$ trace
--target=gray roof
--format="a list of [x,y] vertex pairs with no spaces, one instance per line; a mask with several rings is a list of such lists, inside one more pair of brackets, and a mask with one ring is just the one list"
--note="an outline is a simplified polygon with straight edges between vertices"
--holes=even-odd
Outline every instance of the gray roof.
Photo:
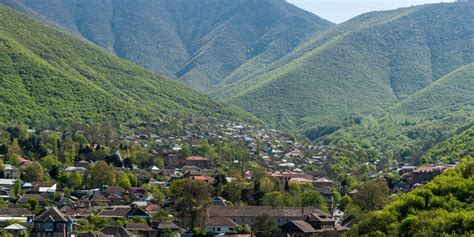
[[52,207],[48,208],[42,213],[34,219],[34,222],[44,222],[48,221],[57,222],[69,222],[70,220],[64,216],[64,214],[59,211],[56,207]]
[[4,230],[24,230],[28,229],[26,227],[19,224],[14,224],[10,225],[4,228]]

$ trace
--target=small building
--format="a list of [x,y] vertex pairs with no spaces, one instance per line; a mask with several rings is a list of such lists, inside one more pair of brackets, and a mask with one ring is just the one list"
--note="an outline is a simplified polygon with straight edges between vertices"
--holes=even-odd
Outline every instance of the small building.
[[156,235],[156,230],[152,229],[147,223],[128,223],[125,228],[128,232],[132,233],[133,236],[146,237],[155,237]]
[[209,159],[205,157],[195,156],[191,156],[186,158],[185,157],[184,164],[186,166],[194,166],[198,167],[202,169],[208,169],[212,167],[212,161]]
[[237,229],[238,225],[232,220],[228,218],[227,218],[214,217],[209,219],[205,225],[205,229],[206,233],[219,234],[233,233],[237,233]]
[[32,237],[54,236],[55,237],[69,237],[72,235],[73,227],[73,223],[71,219],[65,216],[55,207],[49,207],[43,212],[33,220],[34,225],[31,234]]
[[304,221],[300,220],[297,220],[289,222],[288,223],[280,227],[283,234],[288,237],[307,237],[314,236],[316,232],[316,231],[312,226],[312,225]]
[[24,226],[19,224],[12,224],[2,229],[5,231],[5,232],[13,235],[13,237],[18,237],[22,235],[23,234],[27,233],[27,227]]

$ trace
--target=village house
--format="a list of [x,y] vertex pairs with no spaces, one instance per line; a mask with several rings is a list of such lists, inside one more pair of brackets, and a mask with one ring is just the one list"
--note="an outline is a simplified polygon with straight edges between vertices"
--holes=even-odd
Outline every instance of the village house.
[[184,164],[186,166],[194,166],[198,167],[202,169],[210,169],[212,166],[212,161],[209,159],[204,157],[196,156],[191,156],[186,158],[185,157]]
[[262,206],[245,206],[241,207],[217,206],[211,206],[209,210],[209,218],[228,218],[236,223],[240,225],[246,225],[253,226],[255,223],[257,217],[264,214],[267,214],[274,219],[276,223],[280,226],[294,220],[305,220],[307,216],[313,213],[322,212],[318,209],[314,208],[274,208]]
[[424,184],[432,180],[438,175],[442,173],[445,169],[445,167],[439,166],[434,167],[424,166],[420,166],[422,167],[417,167],[415,171],[413,171],[412,176],[412,185],[419,184]]
[[47,236],[62,237],[69,237],[72,235],[73,227],[73,223],[71,219],[65,216],[55,207],[50,207],[45,209],[45,211],[36,217],[33,221],[33,229],[30,236],[35,237],[43,237]]

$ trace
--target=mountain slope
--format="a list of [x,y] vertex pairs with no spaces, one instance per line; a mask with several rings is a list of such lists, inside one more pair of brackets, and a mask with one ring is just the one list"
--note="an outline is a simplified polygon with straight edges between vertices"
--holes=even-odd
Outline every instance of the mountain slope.
[[132,118],[147,119],[157,119],[167,116],[171,117],[186,116],[210,116],[219,114],[237,119],[252,119],[245,113],[241,113],[215,101],[173,80],[158,76],[137,66],[122,60],[94,46],[37,22],[0,4],[0,84],[0,122],[10,122],[29,123],[35,120],[57,119],[67,122],[93,121],[97,122],[106,120],[122,122]]
[[400,103],[397,107],[391,110],[391,113],[396,114],[402,114],[411,116],[428,118],[439,117],[459,110],[472,111],[474,108],[474,63],[472,63],[461,67],[448,74]]
[[301,46],[288,56],[291,60],[283,59],[284,63],[273,70],[255,78],[226,87],[221,95],[259,117],[279,127],[307,127],[345,117],[352,114],[377,113],[384,111],[457,69],[474,61],[474,3],[452,3],[450,4],[435,4],[401,9],[393,11],[369,13],[337,26],[318,35],[308,43]]
[[265,67],[284,56],[313,34],[333,24],[298,8],[282,0],[235,0],[231,1],[211,0],[135,0],[115,1],[111,0],[97,1],[66,1],[56,0],[38,1],[16,0],[0,0],[6,4],[42,20],[60,26],[85,38],[125,59],[129,60],[156,72],[179,79],[194,87],[209,93],[221,87],[220,83],[224,80],[237,81],[256,70]]
[[427,152],[423,157],[423,161],[426,163],[434,163],[439,161],[448,162],[452,162],[464,157],[469,156],[474,156],[474,126],[471,126],[466,129],[458,134],[455,135],[443,142],[436,145]]

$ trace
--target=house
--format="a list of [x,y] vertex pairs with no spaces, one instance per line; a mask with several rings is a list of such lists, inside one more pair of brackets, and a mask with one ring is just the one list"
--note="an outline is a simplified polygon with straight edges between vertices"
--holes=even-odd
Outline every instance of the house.
[[283,234],[288,237],[307,237],[314,236],[317,231],[312,227],[312,225],[304,221],[300,220],[296,220],[287,223],[280,227],[281,229],[282,234]]
[[130,222],[132,223],[128,223],[125,228],[128,232],[132,233],[133,236],[146,237],[155,237],[156,235],[156,230],[152,229],[147,223],[136,223]]
[[335,229],[335,220],[333,216],[320,210],[319,210],[307,216],[306,222],[310,224],[315,230],[322,231],[334,231]]
[[50,207],[45,209],[45,211],[38,216],[33,220],[33,229],[30,236],[35,237],[51,236],[58,237],[68,237],[72,236],[73,227],[73,223],[71,219],[65,216],[55,207]]
[[107,235],[99,231],[92,231],[85,233],[81,233],[76,236],[78,237],[107,237]]
[[122,196],[120,195],[114,194],[116,193],[112,193],[106,197],[109,201],[109,205],[119,205],[123,204],[124,200]]
[[99,213],[98,216],[102,217],[115,219],[119,218],[123,218],[123,217],[131,219],[136,218],[142,218],[147,220],[151,218],[151,216],[145,211],[141,208],[137,207],[123,206],[113,206],[115,207],[106,208]]
[[337,184],[333,181],[326,178],[318,178],[313,181],[313,187],[318,188],[329,188],[337,186],[335,185]]
[[184,232],[184,229],[180,227],[174,223],[169,221],[162,221],[164,222],[160,222],[156,227],[157,232],[157,236],[161,236],[166,235],[172,233],[177,233],[176,237],[180,237],[180,233]]
[[104,196],[100,194],[93,194],[95,195],[87,196],[87,195],[82,197],[80,200],[80,206],[82,207],[89,208],[87,207],[100,206],[109,205],[110,201],[109,199],[108,199]]
[[13,235],[13,237],[18,237],[22,235],[22,234],[26,234],[28,229],[24,226],[19,224],[12,224],[2,229],[5,231],[5,232]]
[[104,191],[103,189],[102,194],[105,196],[109,196],[107,195],[114,194],[120,196],[121,196],[125,193],[125,189],[119,186],[108,186]]
[[19,208],[12,207],[8,208],[0,208],[0,222],[11,221],[24,222],[22,223],[31,222],[33,219],[34,215],[31,211],[26,208]]
[[209,159],[204,157],[196,156],[191,156],[186,158],[185,157],[184,164],[186,166],[194,166],[198,167],[202,169],[208,169],[212,167],[212,161]]
[[209,219],[205,225],[205,229],[206,233],[220,234],[233,233],[237,233],[238,229],[237,231],[238,224],[233,221],[232,219],[228,218],[227,218],[214,217]]
[[264,214],[267,214],[274,219],[276,223],[280,226],[294,220],[305,220],[307,216],[321,210],[314,208],[276,208],[261,206],[244,206],[240,207],[220,206],[213,206],[211,205],[208,211],[209,218],[228,218],[240,225],[246,225],[253,226],[255,222],[257,217]]
[[422,167],[417,167],[417,168],[412,174],[412,185],[419,184],[424,184],[434,179],[434,177],[435,177],[440,174],[444,171],[444,167],[436,167],[420,166]]
[[133,237],[134,235],[121,226],[108,226],[101,230],[102,234],[103,233],[108,237]]

